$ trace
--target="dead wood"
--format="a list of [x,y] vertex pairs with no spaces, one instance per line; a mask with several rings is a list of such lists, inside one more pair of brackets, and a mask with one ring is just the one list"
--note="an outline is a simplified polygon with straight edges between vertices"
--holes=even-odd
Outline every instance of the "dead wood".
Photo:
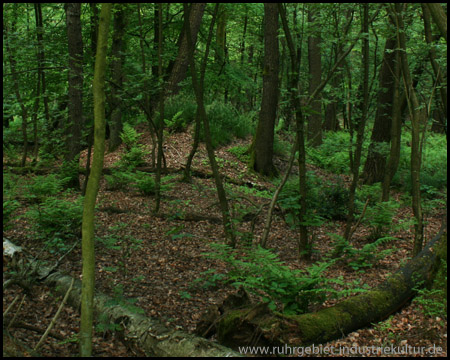
[[[108,296],[97,291],[94,300],[94,310],[96,314],[105,313],[111,323],[121,324],[123,330],[120,336],[128,347],[134,347],[137,353],[144,352],[147,356],[202,357],[206,356],[216,357],[241,356],[240,354],[219,344],[186,332],[165,326],[161,321],[144,316],[118,304],[114,305],[114,301]],[[37,284],[44,284],[55,289],[58,294],[63,296],[67,293],[67,303],[79,311],[81,302],[81,281],[55,271],[55,267],[43,267],[31,258],[27,261],[34,261],[34,265],[30,266],[25,261],[17,264],[17,267],[24,266],[30,267],[34,276]],[[68,292],[73,280],[73,289]],[[4,256],[11,256],[15,254],[6,255],[4,249]]]
[[302,346],[327,342],[341,337],[351,332],[380,321],[386,318],[403,307],[416,293],[416,288],[432,282],[442,259],[447,260],[447,242],[446,227],[443,226],[440,232],[427,245],[424,250],[384,282],[375,288],[366,292],[343,301],[332,307],[321,310],[317,312],[290,316],[271,313],[263,303],[229,311],[215,319],[218,338],[221,343],[236,349],[239,346],[281,346],[286,343],[292,346]]

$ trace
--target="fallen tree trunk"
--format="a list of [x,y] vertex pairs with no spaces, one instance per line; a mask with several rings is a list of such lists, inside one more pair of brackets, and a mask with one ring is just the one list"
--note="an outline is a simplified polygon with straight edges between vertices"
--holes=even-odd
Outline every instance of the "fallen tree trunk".
[[[140,352],[144,351],[146,356],[175,357],[215,357],[242,356],[238,353],[230,349],[201,337],[178,330],[169,328],[156,319],[152,319],[136,313],[119,305],[110,306],[111,301],[110,297],[100,293],[96,293],[94,300],[94,307],[96,314],[101,313],[106,314],[112,323],[120,324],[124,330],[121,334],[122,340],[129,346],[136,349]],[[47,276],[43,281],[47,285],[54,287],[59,294],[64,294],[70,285],[72,277],[56,272]],[[76,280],[68,299],[68,303],[75,308],[80,309],[81,282]]]
[[[125,344],[139,354],[150,356],[197,357],[218,357],[243,356],[238,353],[217,343],[183,331],[167,327],[158,320],[146,317],[118,304],[110,306],[115,302],[109,296],[96,292],[94,299],[94,311],[97,315],[101,313],[106,315],[111,323],[120,324],[122,329],[118,335]],[[51,287],[60,295],[64,296],[71,286],[73,277],[54,271],[60,261],[52,267],[45,267],[40,263],[31,258],[25,259],[21,247],[16,246],[4,237],[3,242],[3,255],[8,261],[8,265],[15,268],[19,272],[17,276],[26,277],[23,282],[35,284],[39,282]],[[74,280],[73,285],[66,302],[79,311],[81,307],[81,280]],[[21,285],[19,279],[12,279],[4,281],[3,290],[13,282]],[[33,282],[28,278],[34,278]]]
[[384,282],[375,288],[366,292],[343,301],[332,307],[324,309],[314,313],[290,316],[272,313],[267,308],[266,304],[259,304],[229,311],[222,315],[216,322],[216,326],[219,342],[235,349],[239,346],[282,346],[286,344],[290,346],[303,346],[311,344],[319,344],[340,338],[351,332],[382,320],[398,310],[415,295],[415,288],[432,282],[442,259],[447,260],[447,240],[446,229],[444,225],[438,235],[426,245],[424,250]]

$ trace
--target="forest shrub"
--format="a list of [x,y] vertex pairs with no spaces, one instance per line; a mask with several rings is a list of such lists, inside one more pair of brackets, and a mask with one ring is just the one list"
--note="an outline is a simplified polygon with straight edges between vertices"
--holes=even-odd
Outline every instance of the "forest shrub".
[[[427,134],[426,140],[423,149],[420,178],[421,189],[424,196],[433,197],[447,186],[447,145],[445,135],[437,134]],[[411,192],[411,186],[410,163],[411,149],[410,144],[412,136],[408,133],[402,136],[402,142],[399,165],[398,169],[392,181],[392,185],[404,189],[404,191]],[[438,191],[438,193],[434,192],[433,189]]]
[[118,164],[119,167],[123,169],[131,170],[137,167],[145,164],[144,157],[150,153],[144,149],[143,145],[138,143],[139,137],[141,136],[132,126],[127,123],[124,123],[123,130],[120,136],[122,140],[126,147],[127,151],[123,154],[121,159]]
[[40,202],[46,198],[50,196],[55,196],[59,194],[63,189],[68,180],[67,178],[62,178],[56,174],[50,174],[43,176],[37,176],[34,178],[32,183],[27,186],[27,193],[26,197],[30,199],[35,199]]
[[[243,138],[251,132],[251,124],[250,119],[246,116],[240,116],[237,110],[230,104],[225,104],[219,101],[215,101],[206,107],[207,115],[209,120],[211,135],[211,140],[214,148],[215,147],[229,143],[234,137]],[[201,140],[205,141],[203,128],[201,134]]]
[[3,228],[4,230],[9,228],[9,222],[12,218],[12,216],[16,209],[20,207],[20,203],[16,200],[9,200],[4,198],[3,201]]
[[371,267],[379,261],[379,260],[384,258],[395,250],[395,248],[391,248],[379,251],[378,247],[385,243],[393,240],[395,238],[389,237],[380,238],[373,242],[366,244],[361,249],[357,249],[346,240],[343,236],[336,234],[329,234],[332,239],[332,246],[333,250],[325,257],[341,258],[346,261],[347,265],[354,270],[358,270]]
[[[328,219],[341,220],[346,218],[349,195],[347,188],[339,178],[326,182],[315,176],[312,172],[307,172],[307,181],[308,193],[307,204],[309,213],[308,217],[319,217]],[[288,222],[291,226],[297,224],[297,221],[300,208],[300,199],[298,177],[287,181],[280,194],[279,199],[279,204],[288,214],[286,218]]]
[[[191,96],[183,94],[180,94],[169,98],[165,103],[164,110],[165,124],[168,130],[171,131],[180,132],[185,130],[188,124],[189,124],[195,120],[197,106],[195,98]],[[159,119],[160,116],[158,112],[157,112],[154,119]]]
[[447,318],[447,261],[442,260],[437,274],[433,283],[433,287],[430,289],[417,289],[418,295],[413,301],[420,304],[423,312],[427,316],[429,316],[434,318],[439,317],[443,318]]
[[132,172],[125,170],[117,169],[113,169],[110,175],[106,175],[104,176],[107,184],[107,189],[112,191],[117,190],[125,190],[130,184],[134,179],[134,175]]
[[237,158],[241,161],[247,163],[250,159],[249,153],[248,146],[237,145],[239,146],[230,147],[227,151],[234,155]]
[[363,221],[365,223],[371,228],[371,232],[370,237],[376,239],[382,236],[391,229],[393,219],[399,207],[399,203],[394,200],[384,202],[380,202],[372,206],[367,206],[365,215]]
[[82,196],[75,202],[67,201],[52,197],[49,197],[41,204],[36,205],[26,213],[26,216],[31,219],[38,238],[45,240],[45,242],[52,250],[63,250],[67,248],[67,241],[73,238],[77,238],[81,236],[81,227],[83,207]]
[[260,296],[262,300],[269,303],[269,308],[275,310],[279,304],[285,314],[298,314],[307,312],[310,303],[321,303],[325,298],[327,292],[332,290],[325,285],[332,282],[324,276],[324,272],[334,261],[314,264],[305,270],[292,270],[281,261],[278,256],[269,250],[259,247],[255,249],[249,249],[246,254],[242,255],[228,245],[220,244],[211,244],[214,252],[206,255],[211,258],[225,261],[228,266],[228,272],[225,279],[236,287],[243,286],[245,290]]
[[348,153],[349,145],[349,132],[338,131],[336,132],[325,132],[323,139],[323,143],[317,148],[307,146],[307,159],[309,159],[316,165],[322,168],[337,174],[342,174],[349,173],[349,157]]

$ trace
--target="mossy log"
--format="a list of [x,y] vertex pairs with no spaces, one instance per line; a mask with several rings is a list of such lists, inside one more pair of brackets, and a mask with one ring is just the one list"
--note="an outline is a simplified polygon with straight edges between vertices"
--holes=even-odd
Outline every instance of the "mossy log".
[[[97,314],[102,313],[107,315],[111,323],[120,324],[123,330],[119,334],[121,339],[129,347],[133,348],[136,352],[146,356],[171,357],[218,357],[241,356],[240,354],[219,344],[198,336],[179,330],[167,327],[158,320],[147,317],[137,313],[120,305],[111,306],[112,299],[109,296],[96,292],[94,299],[94,309]],[[43,281],[48,285],[54,287],[59,294],[65,294],[69,287],[73,277],[56,272],[47,276]],[[72,306],[79,310],[80,306],[81,282],[76,279],[67,302]]]
[[216,320],[216,326],[219,342],[235,349],[239,346],[282,346],[286,344],[290,346],[302,346],[323,343],[339,338],[353,331],[383,320],[398,310],[415,295],[415,289],[424,284],[431,284],[442,260],[447,260],[447,236],[444,226],[436,237],[428,243],[424,250],[381,284],[373,289],[343,301],[332,307],[315,312],[300,315],[288,316],[271,312],[262,304],[229,311]]
[[[242,356],[237,352],[202,337],[173,328],[169,328],[157,319],[147,317],[119,304],[111,305],[115,303],[112,298],[97,291],[94,297],[94,314],[105,314],[111,323],[121,325],[122,330],[117,332],[118,337],[131,349],[142,356],[175,357],[217,357]],[[26,287],[30,287],[29,283],[41,283],[53,288],[59,295],[64,296],[69,289],[73,278],[55,271],[57,264],[51,267],[42,266],[42,263],[26,257],[22,252],[22,248],[15,245],[8,240],[4,238],[3,245],[3,256],[9,267],[14,268],[19,276],[23,276],[22,282],[17,279],[11,279],[4,282],[3,289],[13,282],[21,286],[24,282]],[[79,311],[81,307],[81,280],[75,280],[71,291],[68,296],[67,303]]]

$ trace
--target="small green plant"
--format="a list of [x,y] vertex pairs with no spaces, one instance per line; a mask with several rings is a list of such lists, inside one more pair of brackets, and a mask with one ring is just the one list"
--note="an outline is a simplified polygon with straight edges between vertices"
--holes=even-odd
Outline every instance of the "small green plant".
[[105,179],[107,184],[107,189],[110,190],[119,190],[126,189],[130,184],[130,183],[134,181],[134,175],[131,171],[116,169],[111,170],[111,175],[105,175]]
[[[278,306],[287,314],[302,313],[307,312],[309,304],[323,301],[330,288],[325,286],[332,281],[324,277],[324,272],[335,260],[313,264],[304,271],[298,270],[292,270],[288,267],[271,251],[259,247],[255,249],[248,249],[245,254],[241,254],[227,245],[219,244],[210,244],[215,251],[206,255],[210,258],[227,262],[228,271],[224,279],[236,287],[242,286],[248,291],[260,296],[262,300],[267,302],[270,309],[275,310]],[[214,283],[219,279],[215,278]]]
[[418,295],[414,300],[417,303],[421,305],[422,312],[427,316],[435,318],[438,317],[443,318],[447,318],[447,262],[442,259],[441,265],[436,276],[431,289],[424,289],[416,288]]
[[241,161],[247,163],[250,159],[248,148],[247,146],[238,145],[230,148],[227,151],[234,155],[237,158]]
[[123,130],[120,136],[126,148],[126,151],[122,157],[118,164],[121,170],[131,170],[137,167],[145,164],[144,157],[150,153],[144,149],[143,145],[138,143],[139,137],[141,136],[132,126],[127,123],[124,123]]
[[32,220],[34,229],[38,238],[43,239],[45,244],[49,247],[51,252],[58,251],[66,251],[69,247],[68,241],[81,236],[81,228],[83,204],[82,196],[75,202],[67,201],[51,197],[45,200],[40,204],[35,205],[25,215]]
[[16,209],[20,207],[20,203],[18,201],[14,200],[10,200],[4,199],[3,202],[3,226],[4,230],[9,228],[9,222],[11,219]]
[[351,268],[356,271],[372,267],[375,263],[384,258],[395,250],[395,248],[391,248],[379,251],[378,247],[390,241],[395,240],[395,238],[389,237],[380,238],[373,242],[365,245],[360,249],[353,247],[343,236],[336,234],[329,234],[333,240],[332,245],[333,250],[331,252],[327,257],[331,257],[336,259],[340,257],[347,262],[347,265]]
[[129,150],[134,146],[136,145],[138,141],[141,134],[138,134],[136,130],[130,125],[130,124],[126,123],[123,126],[122,133],[121,131],[120,137],[123,142],[128,150]]
[[[238,111],[230,104],[225,104],[219,101],[213,101],[212,103],[206,106],[207,115],[210,123],[211,139],[214,148],[215,147],[229,143],[234,137],[243,138],[250,133],[252,128],[251,121],[248,117],[240,115]],[[201,138],[204,142],[204,132],[202,127],[201,134]]]
[[37,202],[41,202],[50,196],[55,196],[63,190],[69,178],[62,178],[56,174],[51,174],[46,176],[36,176],[31,184],[26,188],[28,189],[27,198],[36,200]]
[[370,227],[372,232],[370,236],[371,239],[377,239],[386,234],[386,233],[391,227],[393,218],[399,206],[398,202],[393,200],[385,202],[380,202],[372,206],[368,206],[365,214],[364,222]]

